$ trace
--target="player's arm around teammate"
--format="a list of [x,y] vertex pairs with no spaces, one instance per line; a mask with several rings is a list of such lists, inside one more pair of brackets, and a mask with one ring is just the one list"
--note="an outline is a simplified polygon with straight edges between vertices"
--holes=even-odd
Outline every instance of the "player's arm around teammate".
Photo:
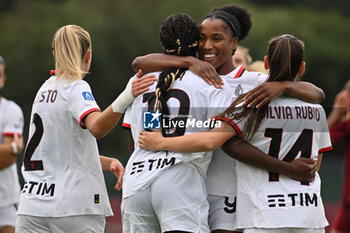
[[[266,82],[249,91],[246,96],[244,104],[248,105],[248,107],[255,107],[259,108],[273,99],[283,94],[298,98],[311,103],[320,103],[325,100],[325,95],[322,89],[319,88],[312,83],[299,81],[299,82],[284,81],[282,82]],[[133,61],[133,66],[136,70],[142,67],[143,70],[152,71],[161,70],[170,67],[187,68],[189,69],[204,79],[207,83],[212,84],[218,88],[222,86],[222,82],[214,67],[206,62],[193,57],[176,57],[164,54],[160,54],[154,53],[138,57]]]
[[[164,150],[180,152],[194,152],[211,151],[216,149],[223,145],[223,150],[230,156],[238,160],[257,167],[285,175],[297,181],[308,182],[313,180],[315,176],[316,162],[315,160],[304,158],[297,159],[289,163],[282,161],[267,155],[255,147],[243,140],[237,137],[242,133],[236,125],[232,121],[226,122],[223,121],[220,127],[216,127],[207,132],[202,132],[184,136],[168,138],[164,137],[158,132],[154,132],[140,131],[139,144],[141,148],[154,151]],[[231,140],[231,145],[225,144],[225,142],[229,142]]]
[[148,90],[148,86],[152,85],[156,79],[154,75],[147,75],[141,78],[142,72],[140,69],[137,74],[130,79],[125,89],[111,105],[106,109],[102,112],[97,111],[91,113],[85,117],[84,121],[85,125],[94,136],[98,139],[103,137],[110,132],[119,121],[126,109],[133,101],[137,96],[147,90]]
[[218,88],[221,88],[223,83],[219,75],[211,64],[207,62],[203,61],[191,56],[176,56],[165,54],[156,53],[152,53],[147,55],[141,56],[135,58],[132,64],[134,70],[138,70],[141,66],[145,72],[151,72],[160,70],[164,70],[171,67],[182,68],[187,68],[199,76],[210,85],[213,85]]

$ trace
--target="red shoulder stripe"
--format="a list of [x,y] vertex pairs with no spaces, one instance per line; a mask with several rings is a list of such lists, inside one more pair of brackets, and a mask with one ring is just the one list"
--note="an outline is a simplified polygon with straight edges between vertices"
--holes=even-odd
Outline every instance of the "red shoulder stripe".
[[227,123],[235,130],[238,135],[242,135],[242,132],[238,125],[233,122],[233,121],[226,117],[213,117],[212,120],[219,120],[223,121]]
[[234,77],[234,78],[238,78],[241,77],[241,76],[245,70],[245,69],[242,65],[240,68]]

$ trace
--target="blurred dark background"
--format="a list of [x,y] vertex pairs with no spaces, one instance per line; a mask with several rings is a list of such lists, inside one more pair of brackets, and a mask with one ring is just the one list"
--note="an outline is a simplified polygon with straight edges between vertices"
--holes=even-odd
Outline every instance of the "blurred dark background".
[[[350,1],[340,0],[296,0],[292,1],[286,0],[239,0],[235,1],[211,0],[117,0],[77,0],[73,1],[63,0],[0,0],[0,53],[7,62],[6,72],[8,77],[6,87],[1,91],[1,95],[18,103],[22,108],[25,118],[24,137],[27,141],[31,106],[37,90],[48,76],[50,69],[54,69],[51,44],[54,33],[60,27],[67,24],[78,24],[87,30],[92,37],[93,53],[91,72],[85,79],[91,86],[94,95],[102,110],[106,108],[124,88],[128,80],[134,73],[130,65],[135,57],[153,52],[161,52],[158,33],[159,27],[163,19],[174,13],[188,13],[199,23],[212,7],[228,3],[236,3],[247,7],[252,15],[253,26],[248,37],[241,44],[249,49],[253,60],[262,60],[265,54],[269,39],[274,36],[286,33],[293,34],[304,41],[306,46],[306,71],[302,79],[313,83],[323,89],[326,94],[326,99],[322,104],[329,114],[336,94],[350,77],[350,26]],[[343,145],[336,145],[334,150],[325,154],[320,173],[323,183],[323,198],[326,203],[337,204],[341,195],[343,176]],[[126,164],[128,157],[127,134],[119,124],[109,135],[98,141],[101,154],[116,157]],[[112,198],[120,196],[120,192],[113,191],[116,180],[111,174],[105,174],[108,189]]]

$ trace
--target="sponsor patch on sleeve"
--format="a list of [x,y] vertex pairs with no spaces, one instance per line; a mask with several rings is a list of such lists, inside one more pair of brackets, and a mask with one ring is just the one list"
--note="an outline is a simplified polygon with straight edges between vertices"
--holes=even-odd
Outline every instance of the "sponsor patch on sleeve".
[[82,95],[85,101],[91,103],[91,102],[95,102],[94,98],[93,97],[92,93],[88,92],[82,92]]

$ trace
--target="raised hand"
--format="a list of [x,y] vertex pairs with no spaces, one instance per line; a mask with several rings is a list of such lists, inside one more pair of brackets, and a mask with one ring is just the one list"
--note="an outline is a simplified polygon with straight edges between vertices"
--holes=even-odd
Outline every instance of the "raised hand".
[[210,85],[214,85],[217,88],[222,88],[223,82],[221,78],[212,65],[207,62],[202,61],[198,59],[193,59],[190,64],[189,69],[194,73],[201,77],[204,81]]
[[248,107],[254,107],[258,108],[268,103],[273,99],[283,94],[286,88],[286,86],[284,82],[265,82],[258,86],[248,92],[244,99],[244,104]]
[[132,83],[132,94],[135,98],[139,95],[143,93],[148,90],[149,90],[149,86],[150,86],[157,80],[155,76],[156,75],[148,75],[142,76],[142,70],[139,70],[137,74],[136,75],[137,79],[133,80]]

